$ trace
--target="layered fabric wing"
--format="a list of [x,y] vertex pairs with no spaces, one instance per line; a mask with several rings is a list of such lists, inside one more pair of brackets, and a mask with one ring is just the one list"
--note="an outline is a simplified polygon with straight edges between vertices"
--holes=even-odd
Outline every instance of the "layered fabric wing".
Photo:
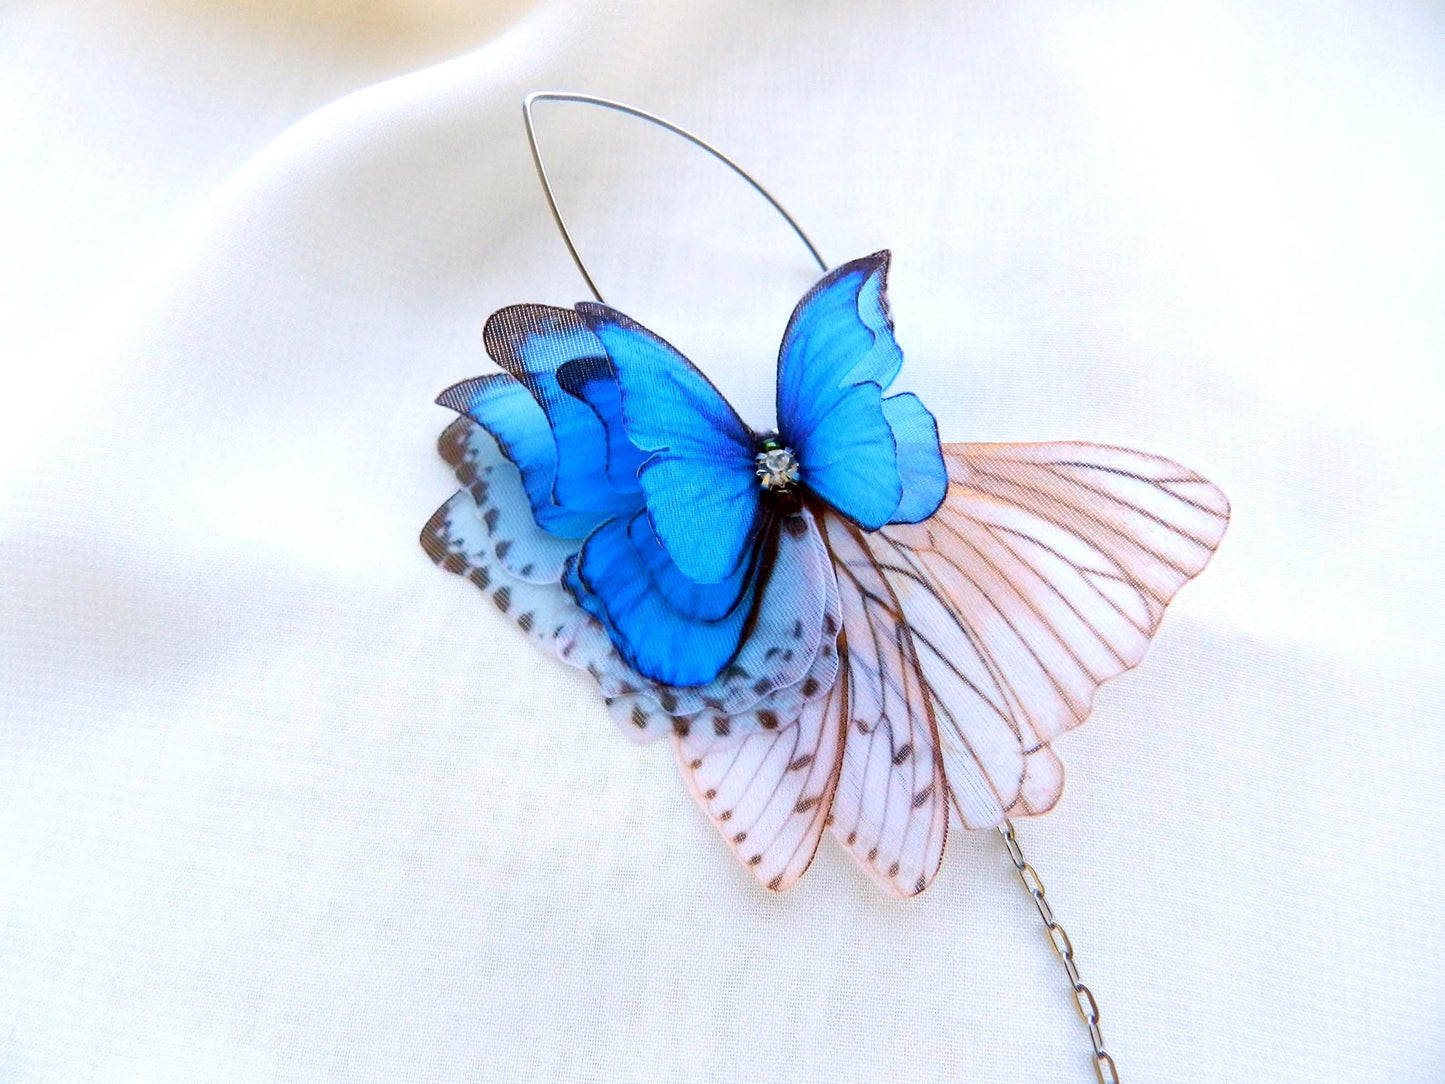
[[799,516],[783,518],[776,528],[775,548],[748,632],[735,656],[710,683],[685,687],[640,681],[640,677],[618,654],[595,674],[604,695],[615,700],[637,693],[644,697],[643,712],[655,709],[678,719],[704,715],[727,720],[753,708],[787,718],[800,709],[802,702],[824,694],[834,681],[838,665],[835,643],[841,623],[841,611],[831,560],[813,516],[805,509]]
[[[1056,524],[1108,559],[1110,569],[1124,574],[1128,588],[1109,587],[1108,576],[1090,573],[1088,580],[1153,635],[1173,594],[1205,567],[1227,529],[1231,506],[1223,493],[1207,479],[1164,457],[1111,446],[1081,442],[958,444],[944,446],[952,496],[955,484],[999,504],[1012,504],[1044,521]],[[1142,658],[1144,644],[1137,644],[1129,666]]]
[[615,375],[601,343],[572,310],[530,304],[506,307],[490,317],[482,333],[488,353],[506,371],[462,382],[444,391],[437,401],[474,420],[493,434],[509,459],[519,467],[535,521],[547,532],[578,540],[612,516],[635,510],[643,501],[635,474],[644,456],[616,434],[620,430]]
[[544,413],[559,453],[552,498],[561,506],[593,509],[603,514],[625,511],[638,504],[637,471],[645,456],[622,438],[616,376],[602,343],[572,310],[534,304],[504,307],[489,318],[483,330],[484,345],[492,359],[528,390]]
[[901,393],[882,400],[883,413],[892,433],[897,453],[896,465],[901,487],[900,503],[889,521],[896,523],[915,523],[926,519],[938,509],[946,492],[946,468],[941,456],[941,447],[935,418],[918,397],[911,393]]
[[832,507],[870,531],[888,522],[912,522],[928,517],[942,500],[946,480],[935,423],[916,396],[907,394],[884,398],[883,394],[901,369],[903,355],[895,340],[886,297],[887,251],[844,264],[825,275],[796,306],[784,336],[778,360],[777,414],[781,439],[797,453],[804,484]]
[[941,864],[949,820],[949,801],[931,705],[900,601],[883,570],[874,562],[861,529],[833,515],[828,518],[828,541],[834,558],[846,630],[839,649],[843,660],[838,681],[849,705],[844,755],[830,832],[884,889],[897,896],[917,895],[932,882]]
[[587,670],[597,682],[623,732],[636,741],[696,726],[710,726],[719,737],[752,729],[774,729],[831,688],[839,666],[836,639],[843,618],[831,561],[814,518],[805,510],[780,526],[771,572],[741,651],[715,681],[703,686],[679,687],[646,679],[622,659],[602,625],[580,609],[559,581],[579,544],[541,531],[533,521],[519,473],[487,431],[463,416],[450,423],[438,441],[439,450],[465,488],[440,508],[422,531],[423,548],[441,567],[467,578],[487,594],[495,606],[570,665]]
[[657,537],[684,577],[700,584],[716,583],[733,575],[745,561],[760,525],[760,497],[755,471],[756,438],[717,389],[684,356],[659,337],[605,305],[585,303],[576,307],[577,314],[601,343],[616,372],[622,418],[631,443],[647,455],[637,474]]
[[475,557],[484,546],[489,565],[494,563],[513,578],[536,584],[557,584],[567,560],[577,551],[578,542],[539,529],[529,509],[530,500],[524,477],[513,464],[501,470],[506,461],[497,441],[488,431],[465,417],[454,420],[442,433],[437,444],[444,459],[452,465],[459,481],[467,488],[477,507],[482,533],[469,540]]
[[893,336],[893,325],[886,298],[887,252],[881,252],[843,264],[828,273],[813,286],[794,309],[780,346],[777,393],[778,417],[793,420],[789,436],[804,446],[838,403],[847,398],[851,389],[869,384],[878,392],[890,385],[901,369],[904,357]]
[[[861,533],[837,516],[824,517],[825,535],[844,579],[876,583],[871,592],[854,592],[843,624],[849,645],[867,638],[902,644],[896,657],[911,673],[902,686],[931,719],[953,806],[967,828],[991,828],[1007,816],[1045,812],[1058,800],[1064,773],[1047,743],[1087,717],[1097,685],[1140,662],[1172,595],[1206,564],[1226,529],[1229,510],[1223,493],[1200,476],[1164,458],[1097,444],[945,445],[950,487],[942,507],[928,522]],[[885,582],[897,606],[869,603]]]
[[437,446],[465,486],[437,510],[422,529],[420,540],[424,550],[442,569],[467,578],[490,599],[496,609],[547,649],[577,668],[596,669],[615,654],[604,632],[574,605],[557,580],[566,552],[556,552],[562,541],[538,529],[528,514],[528,502],[515,466],[505,458],[490,435],[466,418],[458,418],[442,433]]
[[436,401],[461,413],[485,428],[499,444],[508,459],[517,465],[534,521],[546,531],[561,538],[578,539],[586,536],[605,516],[594,509],[560,506],[553,497],[558,473],[558,447],[546,422],[544,411],[523,385],[504,372],[464,381],[447,389]]
[[679,763],[693,795],[743,864],[764,886],[774,891],[786,890],[805,872],[813,859],[829,814],[838,777],[848,707],[845,686],[837,682],[827,696],[808,702],[794,719],[778,721],[774,725],[721,734],[706,725],[675,735]]
[[618,517],[602,525],[589,536],[576,559],[568,563],[563,582],[578,603],[607,628],[627,665],[650,679],[675,686],[697,686],[712,682],[738,651],[753,610],[761,574],[761,550],[750,551],[750,559],[725,580],[710,584],[697,584],[683,576],[657,538],[645,509],[628,518]]

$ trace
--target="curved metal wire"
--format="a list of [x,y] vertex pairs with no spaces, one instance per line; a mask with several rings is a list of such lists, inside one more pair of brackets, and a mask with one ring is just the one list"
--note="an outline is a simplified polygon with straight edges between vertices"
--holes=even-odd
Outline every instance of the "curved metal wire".
[[532,157],[550,210],[569,253],[595,299],[602,303],[604,299],[578,251],[558,205],[540,153],[533,120],[533,106],[542,101],[568,102],[593,105],[619,112],[651,123],[683,138],[702,149],[726,165],[758,192],[787,221],[823,272],[828,270],[828,265],[800,225],[764,186],[727,155],[698,136],[656,115],[623,103],[601,97],[571,92],[539,91],[528,94],[523,101],[523,117]]

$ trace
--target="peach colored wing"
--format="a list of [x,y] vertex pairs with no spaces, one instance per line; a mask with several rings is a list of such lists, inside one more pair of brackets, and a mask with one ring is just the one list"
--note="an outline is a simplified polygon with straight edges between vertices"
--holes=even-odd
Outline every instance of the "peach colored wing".
[[864,532],[831,511],[822,518],[843,604],[845,632],[840,645],[841,665],[837,681],[845,688],[849,707],[843,760],[830,828],[832,834],[879,885],[895,896],[914,896],[930,884],[939,870],[948,828],[948,791],[930,702],[901,605],[884,572],[872,558]]
[[[945,445],[950,484],[944,503],[929,521],[849,534],[854,544],[841,563],[861,583],[865,563],[887,587],[891,602],[876,585],[869,590],[875,604],[845,606],[844,627],[848,643],[897,641],[893,683],[907,697],[919,732],[930,722],[954,808],[965,827],[992,827],[1008,816],[1042,813],[1053,807],[1063,788],[1063,769],[1048,743],[1086,718],[1099,684],[1140,662],[1172,596],[1207,563],[1227,527],[1229,506],[1221,491],[1200,476],[1164,458],[1102,445],[1064,443]],[[840,536],[841,520],[829,516],[829,545]]]

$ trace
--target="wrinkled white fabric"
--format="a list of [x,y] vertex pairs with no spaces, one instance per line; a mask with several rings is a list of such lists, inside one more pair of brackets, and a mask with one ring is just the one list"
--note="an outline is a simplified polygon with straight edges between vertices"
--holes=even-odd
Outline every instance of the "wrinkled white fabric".
[[[423,521],[455,488],[433,445],[447,417],[432,396],[487,367],[478,332],[491,310],[518,301],[567,304],[586,296],[541,202],[519,122],[522,93],[550,85],[605,94],[656,110],[714,140],[761,176],[835,262],[888,246],[905,384],[932,406],[946,440],[1092,439],[1162,452],[1206,474],[1234,501],[1234,523],[1214,564],[1180,596],[1142,669],[1107,688],[1090,722],[1058,743],[1070,780],[1058,811],[1019,830],[1103,1008],[1103,1030],[1127,1080],[1429,1081],[1445,1075],[1438,977],[1444,968],[1445,821],[1440,744],[1445,312],[1441,12],[1422,3],[1115,4],[585,3],[539,3],[458,59],[361,90],[298,122],[222,186],[149,277],[57,348],[20,351],[2,363],[26,395],[7,404],[0,495],[0,1080],[29,1082],[346,1080],[1079,1081],[1093,1079],[1068,987],[995,835],[954,835],[938,883],[913,903],[887,900],[830,840],[794,891],[765,896],[693,805],[664,744],[639,748],[619,737],[588,679],[546,659],[467,583],[436,570],[415,542]],[[776,339],[813,273],[796,238],[726,170],[663,133],[583,108],[543,107],[541,132],[567,216],[608,300],[690,353],[756,425],[769,421]]]

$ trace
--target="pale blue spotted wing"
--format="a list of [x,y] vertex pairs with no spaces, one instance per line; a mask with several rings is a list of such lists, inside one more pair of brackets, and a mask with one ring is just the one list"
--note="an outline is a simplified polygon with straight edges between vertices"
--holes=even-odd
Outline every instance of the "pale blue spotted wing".
[[438,444],[444,458],[452,464],[460,482],[470,491],[479,510],[480,531],[470,528],[468,540],[473,559],[479,559],[481,548],[512,577],[532,583],[557,585],[566,560],[578,551],[578,542],[539,529],[531,513],[529,498],[517,468],[500,453],[497,442],[489,432],[465,418],[457,418],[444,432]]
[[[507,460],[489,434],[466,418],[458,418],[442,433],[438,448],[465,487],[440,507],[423,528],[420,544],[440,567],[468,579],[490,599],[495,608],[560,660],[597,677],[605,671],[615,673],[622,665],[606,632],[575,604],[558,580],[562,562],[577,547],[540,530],[527,514],[528,504],[516,467]],[[550,580],[541,575],[543,553]]]
[[732,717],[755,707],[786,719],[797,712],[803,702],[828,691],[839,667],[835,642],[841,625],[841,608],[831,562],[812,513],[805,511],[780,523],[768,576],[749,633],[735,657],[714,680],[702,686],[680,687],[642,680],[620,657],[596,676],[605,696],[619,697],[640,686],[652,705],[673,717],[707,716]]

